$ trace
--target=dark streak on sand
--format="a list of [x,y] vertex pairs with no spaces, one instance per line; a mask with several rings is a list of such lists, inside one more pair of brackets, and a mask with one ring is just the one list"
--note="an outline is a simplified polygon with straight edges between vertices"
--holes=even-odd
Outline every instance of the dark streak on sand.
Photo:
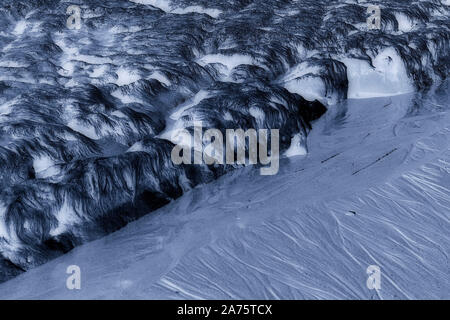
[[384,155],[368,165],[358,170],[351,174],[354,175],[355,175],[361,171],[368,168],[369,167],[380,161],[388,156],[397,150],[397,148],[394,148],[394,149],[390,151]]

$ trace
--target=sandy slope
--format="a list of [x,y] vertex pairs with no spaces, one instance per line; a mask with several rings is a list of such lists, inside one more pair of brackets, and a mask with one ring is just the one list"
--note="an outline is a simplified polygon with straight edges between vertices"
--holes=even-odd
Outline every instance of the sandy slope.
[[[260,176],[254,167],[235,172],[208,185],[200,186],[163,208],[104,238],[76,248],[72,252],[0,285],[0,298],[76,298],[297,298],[354,298],[375,299],[408,298],[450,298],[450,267],[449,263],[450,233],[450,135],[449,86],[447,82],[430,96],[409,95],[363,100],[351,100],[332,107],[326,115],[315,123],[309,139],[309,154],[305,157],[286,159],[281,163],[280,173],[275,176]],[[66,267],[72,264],[80,265],[82,272],[82,288],[79,292],[66,289]],[[381,266],[381,291],[368,290],[366,286],[366,268],[373,264]]]

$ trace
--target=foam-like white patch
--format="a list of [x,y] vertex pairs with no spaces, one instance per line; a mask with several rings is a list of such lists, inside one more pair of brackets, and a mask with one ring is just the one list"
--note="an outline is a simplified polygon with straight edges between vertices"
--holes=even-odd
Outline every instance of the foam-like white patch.
[[7,60],[5,61],[0,61],[0,67],[15,68],[26,67],[30,66],[29,65],[21,63],[16,61]]
[[292,93],[296,93],[300,95],[305,99],[309,101],[320,100],[320,101],[325,98],[325,85],[322,79],[318,77],[312,76],[305,76],[300,78],[294,79],[287,82],[283,85],[288,91]]
[[[69,77],[73,76],[75,70],[76,62],[78,61],[94,65],[100,65],[110,63],[113,61],[108,57],[97,56],[91,55],[84,55],[79,53],[79,50],[77,46],[69,47],[64,40],[61,34],[57,34],[54,39],[55,44],[59,46],[63,52],[60,59],[60,63],[61,69],[57,72],[62,76]],[[107,66],[102,66],[95,68],[92,72],[88,73],[90,77],[97,78],[102,76],[107,70]],[[66,87],[74,87],[77,83],[72,79],[65,84]],[[85,43],[89,43],[89,41],[84,41]]]
[[340,60],[347,66],[347,74],[349,82],[348,98],[365,98],[398,95],[415,91],[413,83],[407,74],[406,68],[402,60],[396,51],[392,48],[386,48],[380,52],[377,56],[371,60],[375,68],[372,68],[366,61],[355,59],[345,58]]
[[86,126],[80,123],[75,119],[73,119],[66,125],[73,130],[82,134],[91,139],[92,139],[96,140],[101,138],[100,137],[96,132],[94,127],[92,126]]
[[125,119],[128,119],[128,117],[122,112],[119,110],[117,110],[111,113],[111,114],[117,117]]
[[50,230],[49,234],[52,236],[56,236],[62,233],[66,230],[68,226],[72,226],[73,225],[79,220],[76,213],[71,206],[67,203],[67,199],[65,199],[63,204],[59,210],[55,213],[55,217],[56,217],[58,221],[58,225],[57,227]]
[[0,75],[0,81],[14,81],[31,84],[35,84],[37,83],[34,78],[27,76],[26,76],[23,74],[17,74],[17,76],[13,75],[14,76],[4,76]]
[[8,239],[9,237],[8,227],[6,225],[5,220],[6,222],[5,215],[5,214],[7,207],[5,207],[0,201],[0,238],[3,238]]
[[110,94],[114,97],[119,99],[122,103],[126,104],[133,103],[138,103],[143,104],[145,103],[141,100],[130,95],[124,94],[119,90],[115,90]]
[[254,60],[251,56],[240,54],[229,55],[217,54],[211,54],[203,56],[199,61],[198,59],[198,63],[203,66],[214,63],[218,63],[222,64],[227,67],[227,69],[231,71],[234,68],[242,64],[248,64],[250,65],[255,64]]
[[133,83],[141,79],[141,78],[136,72],[120,67],[116,72],[118,78],[116,82],[118,86],[128,85]]
[[75,69],[75,66],[73,62],[67,61],[61,65],[62,69],[57,71],[59,72],[58,73],[63,76],[71,76],[73,73]]
[[234,120],[231,114],[229,114],[231,113],[227,111],[227,113],[226,111],[223,117],[223,119],[228,121],[232,121]]
[[107,70],[108,69],[106,65],[103,65],[93,68],[93,71],[88,75],[93,78],[97,78],[103,76],[104,74]]
[[[316,66],[309,66],[307,62],[304,62],[299,64],[290,70],[281,80],[283,82],[283,86],[291,93],[296,93],[300,95],[307,100],[312,101],[317,100],[315,99],[322,100],[325,98],[325,85],[322,79],[318,75],[321,69],[320,67]],[[307,55],[304,52],[303,55]]]
[[407,16],[401,13],[395,13],[395,16],[398,23],[398,27],[399,31],[404,32],[409,32],[413,30],[416,24],[414,21],[410,20],[411,19]]
[[171,5],[170,1],[166,0],[129,0],[132,2],[140,4],[144,4],[151,5],[162,10],[166,12],[169,12],[171,9]]
[[220,10],[216,9],[204,8],[200,6],[189,6],[185,8],[178,8],[172,11],[171,12],[171,13],[180,14],[195,13],[199,13],[206,14],[214,18],[216,18],[223,12]]
[[175,120],[176,120],[180,119],[184,112],[188,109],[198,104],[203,100],[209,97],[210,95],[208,91],[204,90],[200,90],[196,95],[184,103],[177,107],[176,111],[174,112],[170,115],[170,119]]
[[161,72],[157,71],[155,71],[148,77],[151,79],[155,79],[157,80],[166,86],[170,86],[171,84],[170,80],[163,74]]
[[13,31],[13,32],[16,36],[21,35],[23,34],[27,27],[27,22],[24,20],[20,20],[16,25]]
[[317,74],[320,72],[321,68],[317,66],[309,66],[307,62],[302,62],[293,68],[283,77],[283,81],[290,81],[306,75],[309,74]]
[[72,79],[69,80],[64,86],[68,88],[70,87],[74,87],[78,85],[78,83],[79,82],[75,81],[76,80],[72,78]]
[[38,157],[33,159],[33,167],[35,172],[38,173],[45,170],[50,167],[54,165],[54,162],[49,156],[45,155],[41,155]]
[[291,144],[289,148],[285,151],[284,155],[287,157],[299,156],[303,156],[307,154],[307,149],[306,151],[305,142],[306,144],[304,137],[301,133],[299,133],[293,136],[291,140]]
[[106,57],[97,56],[89,55],[77,55],[73,57],[73,60],[84,62],[90,64],[101,64],[112,63],[112,61],[110,58]]
[[265,118],[265,115],[263,111],[259,108],[255,107],[251,107],[249,110],[250,115],[253,117],[260,123],[264,122]]
[[18,100],[14,99],[13,100],[6,102],[2,104],[0,104],[0,116],[2,115],[6,115],[10,113],[12,109],[11,106],[13,106],[17,101]]
[[143,143],[139,141],[139,142],[134,143],[127,151],[128,152],[136,152],[143,151],[145,150],[142,144]]
[[71,47],[67,46],[63,39],[64,38],[56,37],[55,37],[54,41],[56,45],[58,45],[65,55],[70,56],[74,56],[78,54],[78,48],[74,47]]
[[52,166],[36,174],[37,177],[40,178],[48,178],[56,175],[60,173],[60,170],[58,166]]
[[132,2],[140,4],[144,4],[151,5],[164,11],[168,13],[179,14],[197,13],[206,14],[216,19],[223,11],[217,9],[205,8],[201,6],[190,6],[183,8],[173,8],[171,1],[165,0],[129,0]]
[[218,68],[216,65],[216,69],[223,75],[222,81],[229,82],[233,80],[229,79],[233,69],[238,66],[243,64],[250,65],[259,65],[251,56],[240,54],[227,55],[219,54],[210,54],[204,56],[196,61],[202,66],[205,66],[209,64],[220,64]]

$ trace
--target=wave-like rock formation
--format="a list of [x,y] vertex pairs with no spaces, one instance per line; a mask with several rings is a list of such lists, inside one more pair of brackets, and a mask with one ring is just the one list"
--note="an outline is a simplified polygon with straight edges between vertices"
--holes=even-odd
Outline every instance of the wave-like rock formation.
[[[248,0],[156,0],[64,1],[42,0],[3,0],[0,5],[0,200],[0,282],[5,280],[70,250],[78,245],[109,233],[180,196],[195,185],[208,182],[229,170],[233,166],[173,165],[170,156],[174,143],[162,137],[173,128],[192,128],[193,120],[201,120],[205,128],[280,129],[280,151],[289,150],[294,142],[304,144],[312,122],[326,111],[325,106],[343,99],[397,94],[426,89],[449,74],[450,8],[447,1],[403,1]],[[369,30],[366,22],[369,3],[381,7],[381,30]],[[77,5],[81,10],[81,29],[69,29],[67,7]]]

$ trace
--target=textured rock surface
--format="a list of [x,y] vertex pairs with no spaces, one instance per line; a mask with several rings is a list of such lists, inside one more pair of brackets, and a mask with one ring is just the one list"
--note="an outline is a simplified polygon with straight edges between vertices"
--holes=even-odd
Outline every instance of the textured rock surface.
[[[449,74],[449,7],[439,1],[378,1],[382,11],[382,29],[369,31],[366,24],[366,2],[348,1],[188,1],[138,0],[87,1],[3,0],[0,6],[0,279],[4,280],[67,252],[76,246],[105,235],[168,203],[196,185],[212,181],[230,168],[174,166],[170,160],[171,142],[160,138],[159,134],[173,126],[191,127],[193,119],[201,119],[208,128],[280,128],[282,150],[288,149],[294,136],[306,137],[311,128],[310,123],[322,115],[326,104],[342,101],[349,95],[357,97],[359,81],[375,84],[368,94],[379,95],[426,89]],[[69,30],[66,24],[70,4],[81,7],[81,30]],[[173,115],[181,109],[181,116],[174,122]],[[197,100],[199,92],[206,93]]]

